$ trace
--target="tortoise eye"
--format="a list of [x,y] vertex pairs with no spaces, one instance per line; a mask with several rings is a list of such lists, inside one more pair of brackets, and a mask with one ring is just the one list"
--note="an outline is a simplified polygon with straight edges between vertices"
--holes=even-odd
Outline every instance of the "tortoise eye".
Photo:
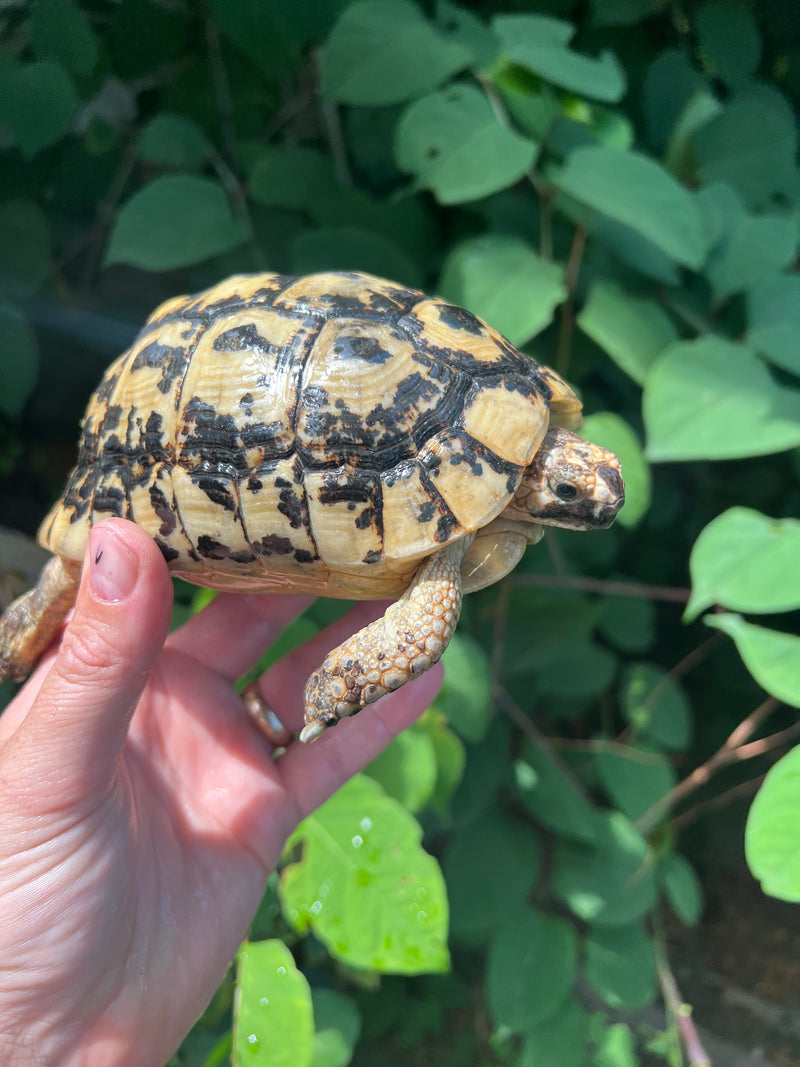
[[578,490],[574,485],[567,483],[558,483],[554,492],[563,500],[568,501],[574,500],[578,495]]

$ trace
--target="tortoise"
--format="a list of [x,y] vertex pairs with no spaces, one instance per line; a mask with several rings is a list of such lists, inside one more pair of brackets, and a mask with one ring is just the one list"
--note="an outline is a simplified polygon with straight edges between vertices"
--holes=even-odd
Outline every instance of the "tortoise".
[[53,554],[34,589],[13,603],[0,621],[0,676],[22,680],[47,648],[75,598],[90,526],[110,514],[131,519],[153,536],[173,574],[214,589],[256,592],[305,592],[347,599],[397,598],[383,616],[333,650],[309,679],[305,691],[305,741],[426,670],[442,656],[457,622],[463,593],[484,588],[509,573],[547,525],[585,530],[610,526],[625,498],[617,457],[573,433],[581,418],[581,401],[557,373],[516,350],[502,335],[467,310],[364,273],[335,272],[296,277],[273,273],[235,276],[200,294],[172,298],[153,312],[132,347],[111,364],[87,407],[75,470],[39,531],[39,542]]

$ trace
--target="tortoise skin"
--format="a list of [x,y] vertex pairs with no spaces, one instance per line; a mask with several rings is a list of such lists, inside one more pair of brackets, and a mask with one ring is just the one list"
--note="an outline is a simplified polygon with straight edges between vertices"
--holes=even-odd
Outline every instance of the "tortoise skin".
[[214,588],[307,591],[333,597],[375,598],[402,594],[423,557],[490,524],[510,502],[551,421],[568,427],[580,421],[580,402],[556,374],[515,350],[499,333],[467,311],[410,289],[360,273],[327,273],[298,278],[278,274],[238,275],[200,294],[167,301],[151,316],[132,347],[110,366],[87,408],[77,462],[62,496],[38,532],[42,546],[67,559],[82,560],[91,523],[111,515],[132,519],[154,537],[173,573]]

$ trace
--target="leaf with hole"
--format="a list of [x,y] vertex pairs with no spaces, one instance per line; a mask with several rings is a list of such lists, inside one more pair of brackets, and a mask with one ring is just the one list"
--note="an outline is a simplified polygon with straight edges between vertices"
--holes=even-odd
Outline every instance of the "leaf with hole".
[[470,85],[454,84],[446,89],[418,100],[405,110],[397,126],[395,155],[401,170],[414,174],[417,186],[430,189],[441,204],[453,204],[479,199],[516,183],[533,164],[537,151],[537,145],[500,123],[484,93]]

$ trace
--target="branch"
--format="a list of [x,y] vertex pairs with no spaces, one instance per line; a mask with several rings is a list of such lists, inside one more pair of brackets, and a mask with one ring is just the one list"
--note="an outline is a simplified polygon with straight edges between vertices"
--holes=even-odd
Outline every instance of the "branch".
[[668,1011],[675,1023],[688,1059],[689,1067],[712,1067],[712,1063],[701,1042],[691,1017],[691,1006],[684,1001],[671,970],[660,937],[655,937],[654,942],[658,977],[663,997]]
[[584,592],[644,598],[679,603],[686,603],[690,596],[690,591],[682,588],[623,581],[614,581],[583,576],[562,574],[523,574],[514,576],[515,584],[537,587],[558,587],[576,589]]
[[[725,742],[713,755],[663,796],[636,820],[635,826],[643,834],[648,833],[672,807],[703,785],[723,767],[735,762],[761,754],[765,749],[759,742],[756,751],[753,746],[743,744],[758,728],[761,724],[781,703],[770,696],[738,725]],[[787,731],[772,736],[783,739]]]

